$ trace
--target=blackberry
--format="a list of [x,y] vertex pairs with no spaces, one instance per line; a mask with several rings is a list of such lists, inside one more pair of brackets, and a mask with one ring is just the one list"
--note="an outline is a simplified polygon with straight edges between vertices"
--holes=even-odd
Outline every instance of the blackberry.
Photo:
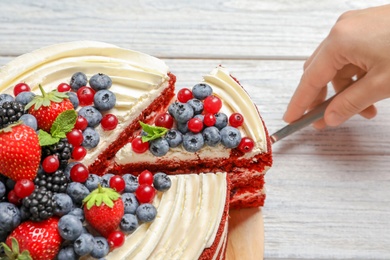
[[23,105],[15,101],[5,101],[0,107],[0,129],[6,127],[6,126],[15,122],[19,120],[20,117],[24,114],[25,114],[24,107]]
[[58,169],[57,171],[51,174],[48,174],[42,171],[38,171],[37,175],[34,180],[34,183],[37,187],[42,188],[40,187],[45,188],[45,189],[54,193],[66,193],[67,188],[69,181],[62,170]]
[[30,217],[29,218],[33,221],[42,221],[49,218],[54,215],[55,204],[53,200],[53,193],[44,187],[37,187],[31,195],[27,197],[22,200],[23,206],[25,207],[26,211],[30,213]]
[[68,163],[68,161],[71,157],[71,154],[73,150],[73,145],[70,144],[67,140],[68,139],[62,139],[57,143],[55,144],[50,146],[46,146],[42,147],[42,160],[48,156],[51,155],[56,155],[58,158],[60,162],[60,169],[65,169]]

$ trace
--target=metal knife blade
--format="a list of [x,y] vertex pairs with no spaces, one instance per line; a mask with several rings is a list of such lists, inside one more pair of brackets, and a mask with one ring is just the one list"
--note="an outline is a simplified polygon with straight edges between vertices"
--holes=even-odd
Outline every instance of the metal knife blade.
[[323,118],[325,110],[326,109],[328,105],[335,96],[333,96],[328,99],[322,103],[318,105],[313,109],[306,113],[299,119],[285,126],[270,136],[271,142],[273,144],[282,139],[309,125],[314,122],[322,118]]

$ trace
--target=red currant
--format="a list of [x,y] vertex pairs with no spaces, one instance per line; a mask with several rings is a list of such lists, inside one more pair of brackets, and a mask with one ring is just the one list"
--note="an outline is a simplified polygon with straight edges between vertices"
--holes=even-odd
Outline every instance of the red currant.
[[14,190],[17,197],[22,198],[29,197],[27,196],[31,195],[35,188],[35,187],[34,183],[30,180],[26,179],[20,179],[15,183]]
[[69,143],[73,145],[74,147],[79,146],[81,145],[84,139],[82,131],[78,129],[74,129],[67,133],[66,136],[67,138]]
[[188,122],[188,128],[191,132],[196,133],[198,133],[202,131],[203,127],[203,123],[201,119],[197,118],[191,118]]
[[138,177],[138,182],[141,186],[141,184],[145,184],[152,185],[153,183],[153,174],[148,170],[144,170]]
[[86,166],[80,163],[73,166],[70,171],[70,177],[72,181],[77,182],[83,183],[88,179],[89,173],[89,172]]
[[55,155],[49,155],[43,160],[42,165],[43,170],[47,173],[54,173],[59,167],[59,160],[57,156]]
[[155,125],[160,127],[164,127],[168,129],[172,128],[174,122],[173,118],[170,114],[166,113],[162,113],[158,115],[155,120]]
[[207,126],[214,126],[216,122],[216,118],[214,114],[208,113],[204,115],[203,123]]
[[31,91],[30,86],[25,83],[19,83],[15,85],[13,90],[15,98],[19,93],[24,92]]
[[102,118],[101,122],[100,122],[103,129],[104,130],[106,131],[115,129],[118,124],[118,120],[116,116],[112,114],[107,114]]
[[77,90],[77,94],[79,101],[80,106],[85,106],[92,105],[94,101],[94,98],[95,92],[92,88],[85,86],[84,86]]
[[117,230],[119,231],[114,231],[109,234],[107,238],[107,241],[110,247],[113,248],[121,247],[124,244],[125,240],[125,234],[121,231]]
[[143,185],[139,185],[135,193],[137,200],[141,203],[148,203],[152,202],[156,192],[154,188],[151,185],[147,184],[141,184]]
[[120,176],[118,175],[114,175],[116,176],[112,176],[109,181],[109,186],[113,189],[117,191],[119,193],[123,192],[125,188],[126,183],[125,183],[124,179]]
[[238,127],[242,125],[244,121],[244,117],[239,113],[234,113],[230,115],[229,120],[230,125],[234,127]]
[[243,137],[241,140],[239,146],[238,144],[238,148],[241,152],[246,153],[251,152],[254,147],[254,142],[251,138],[247,137]]
[[76,124],[75,122],[74,128],[82,131],[86,129],[88,125],[88,122],[83,116],[79,115],[78,116],[76,120]]
[[222,102],[221,99],[216,96],[212,95],[209,95],[204,101],[204,110],[209,113],[215,114],[218,113],[222,106]]
[[177,97],[180,102],[185,103],[189,100],[193,98],[193,96],[192,91],[187,88],[183,88],[178,91]]
[[136,138],[132,140],[132,148],[135,153],[142,153],[146,152],[149,148],[149,142],[143,142],[141,137],[136,137]]
[[86,148],[82,146],[77,146],[76,148],[75,146],[72,152],[72,158],[75,160],[79,161],[81,160],[86,156],[87,152]]
[[60,92],[66,92],[70,91],[71,87],[69,84],[65,83],[60,83],[57,87],[57,91]]
[[16,195],[16,194],[15,190],[12,190],[8,192],[7,196],[8,202],[9,202],[17,206],[21,205],[22,201],[22,199]]

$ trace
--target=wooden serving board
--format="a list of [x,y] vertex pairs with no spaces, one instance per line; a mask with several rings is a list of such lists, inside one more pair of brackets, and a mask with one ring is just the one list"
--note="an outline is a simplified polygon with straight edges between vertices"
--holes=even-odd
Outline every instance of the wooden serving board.
[[249,208],[251,209],[230,210],[229,227],[229,233],[227,250],[226,255],[226,260],[240,260],[245,259],[250,260],[254,259],[258,260],[263,259],[264,249],[264,229],[261,208]]

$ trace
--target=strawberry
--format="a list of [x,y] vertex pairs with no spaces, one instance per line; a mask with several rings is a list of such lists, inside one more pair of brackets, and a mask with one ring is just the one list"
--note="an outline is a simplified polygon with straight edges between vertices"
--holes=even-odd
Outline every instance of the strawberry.
[[39,144],[38,136],[33,129],[20,123],[17,123],[0,130],[0,172],[15,181],[23,179],[33,180],[37,173],[41,157],[41,148]]
[[68,95],[64,92],[58,92],[56,89],[48,93],[45,92],[41,85],[38,85],[42,93],[42,97],[38,95],[34,97],[32,101],[26,105],[25,109],[29,111],[27,112],[37,118],[38,128],[43,130],[47,132],[50,132],[51,127],[58,115],[64,111],[74,109]]
[[[58,218],[54,217],[48,219],[41,222],[26,221],[21,223],[17,228],[13,230],[6,240],[6,244],[14,248],[15,242],[15,238],[19,246],[21,252],[27,250],[32,259],[37,260],[47,260],[54,259],[58,253],[63,239],[61,237],[58,231]],[[26,255],[26,252],[22,252],[22,255]]]
[[84,206],[84,210],[85,218],[94,229],[99,232],[103,236],[107,238],[109,234],[117,229],[124,214],[124,205],[122,200],[119,194],[114,190],[110,188],[105,188],[100,186],[93,191],[83,200]]

